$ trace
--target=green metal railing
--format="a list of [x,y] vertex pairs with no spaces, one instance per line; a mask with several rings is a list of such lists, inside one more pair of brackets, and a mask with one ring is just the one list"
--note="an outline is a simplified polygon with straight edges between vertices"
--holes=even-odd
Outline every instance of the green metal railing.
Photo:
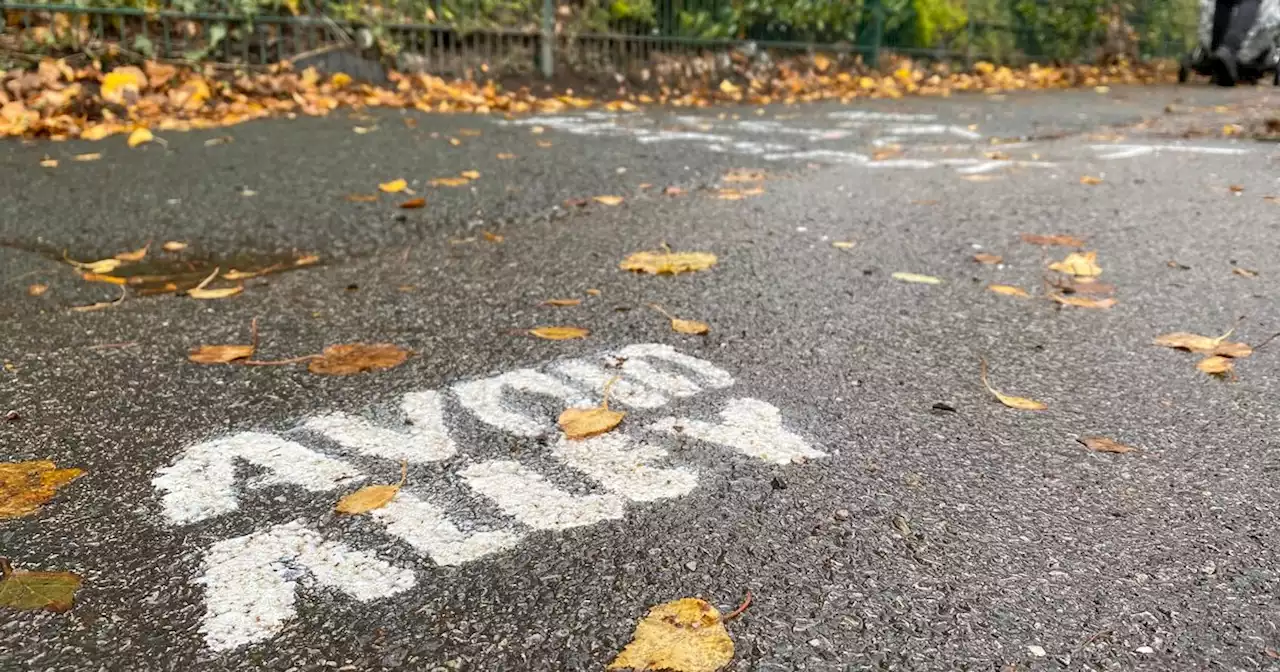
[[1189,46],[1195,32],[1196,0],[1121,0],[1111,16],[1125,20],[1109,27],[1100,17],[1101,0],[713,0],[386,0],[379,2],[315,0],[0,0],[5,25],[4,48],[29,52],[106,48],[107,43],[148,57],[262,65],[341,46],[395,59],[399,66],[447,74],[479,76],[538,70],[549,75],[557,70],[635,74],[667,56],[689,55],[752,58],[761,52],[777,54],[815,52],[854,56],[873,66],[884,53],[969,64],[978,59],[1017,65],[1031,61],[1086,61],[1103,54],[1118,33],[1129,36],[1124,51],[1142,58],[1179,57]]

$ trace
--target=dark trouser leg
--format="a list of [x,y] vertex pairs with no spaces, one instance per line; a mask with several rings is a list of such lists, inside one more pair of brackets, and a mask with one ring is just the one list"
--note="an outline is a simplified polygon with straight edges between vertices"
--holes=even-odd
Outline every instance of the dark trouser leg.
[[1259,0],[1240,0],[1232,17],[1222,43],[1234,54],[1238,52],[1243,44],[1244,40],[1257,18],[1259,6]]
[[1229,28],[1235,7],[1239,0],[1216,0],[1213,18],[1213,23],[1210,50],[1212,52],[1221,46]]

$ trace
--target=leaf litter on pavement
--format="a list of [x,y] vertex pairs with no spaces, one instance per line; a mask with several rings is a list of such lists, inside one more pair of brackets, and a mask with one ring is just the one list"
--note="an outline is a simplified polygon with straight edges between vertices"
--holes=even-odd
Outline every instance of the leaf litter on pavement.
[[674,332],[693,335],[704,335],[710,332],[710,326],[704,322],[694,320],[677,318],[669,313],[659,305],[655,303],[648,303],[650,307],[664,316],[670,321],[671,328]]
[[393,484],[371,485],[365,486],[341,498],[335,506],[335,511],[340,514],[353,515],[364,513],[384,507],[392,501],[406,483],[407,479],[407,461],[402,461],[400,482]]
[[619,267],[623,270],[659,275],[665,274],[674,275],[705,270],[715,266],[718,260],[715,254],[703,252],[673,252],[668,249],[661,251],[645,251],[633,253],[620,262]]
[[20,610],[42,610],[58,613],[66,612],[72,608],[74,596],[82,581],[81,576],[68,572],[53,572],[18,570],[14,569],[7,558],[0,557],[0,606]]
[[37,512],[40,508],[57,494],[59,488],[68,484],[80,477],[84,472],[77,468],[58,468],[54,462],[46,460],[36,460],[16,463],[0,463],[0,520],[18,518]]
[[601,404],[596,407],[587,408],[573,407],[565,409],[558,417],[557,424],[569,440],[579,440],[603,434],[617,427],[626,416],[626,412],[610,410],[608,403],[610,390],[620,377],[614,375],[603,387]]
[[752,601],[750,591],[743,604],[731,613],[722,615],[714,606],[699,598],[682,598],[654,606],[636,626],[632,639],[605,669],[609,670],[630,670],[634,672],[717,672],[731,663],[734,655],[734,645],[725,624],[742,614]]
[[1219,337],[1209,337],[1187,332],[1174,332],[1158,336],[1152,345],[1203,355],[1196,365],[1197,369],[1207,374],[1223,377],[1235,377],[1234,365],[1236,359],[1248,358],[1257,349],[1243,342],[1226,341],[1237,330],[1234,326]]
[[1002,404],[1010,408],[1021,410],[1038,411],[1048,409],[1047,405],[1041,402],[1026,398],[1003,394],[992,387],[988,381],[988,377],[987,373],[988,367],[985,358],[980,360],[980,378],[982,383],[986,390],[996,397]]

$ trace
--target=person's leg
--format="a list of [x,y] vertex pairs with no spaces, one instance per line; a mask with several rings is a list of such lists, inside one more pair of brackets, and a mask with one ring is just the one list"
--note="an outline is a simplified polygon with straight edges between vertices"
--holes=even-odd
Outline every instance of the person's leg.
[[1221,45],[1230,25],[1234,10],[1238,0],[1215,0],[1215,7],[1212,19],[1212,28],[1211,39],[1209,48],[1211,52],[1217,50]]
[[1239,0],[1222,41],[1222,45],[1228,48],[1232,54],[1238,54],[1247,36],[1258,18],[1259,0]]

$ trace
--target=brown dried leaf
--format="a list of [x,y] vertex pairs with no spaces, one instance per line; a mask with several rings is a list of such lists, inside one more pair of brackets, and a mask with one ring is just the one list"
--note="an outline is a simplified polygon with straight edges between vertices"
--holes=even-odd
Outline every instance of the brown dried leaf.
[[162,250],[169,252],[178,252],[184,250],[188,247],[188,243],[177,241],[167,241],[162,246]]
[[700,252],[668,252],[645,251],[631,254],[619,264],[620,268],[624,270],[654,274],[677,274],[685,272],[695,272],[710,268],[718,262],[715,254]]
[[591,199],[606,206],[616,206],[620,204],[625,200],[624,197],[613,195],[601,195],[599,196],[595,196]]
[[22,517],[38,511],[40,507],[55,496],[57,489],[81,476],[84,472],[77,468],[58,469],[53,461],[28,461],[16,463],[0,463],[0,520]]
[[505,237],[501,235],[490,232],[486,230],[482,230],[481,233],[482,236],[486,241],[494,243],[504,243]]
[[189,361],[204,364],[224,364],[252,357],[255,349],[253,345],[201,345],[191,349],[188,356]]
[[379,184],[378,189],[385,193],[398,193],[407,189],[408,185],[407,181],[402,178]]
[[872,155],[872,161],[882,161],[902,156],[904,152],[900,145],[892,145],[876,150]]
[[425,207],[426,203],[425,198],[419,197],[400,203],[398,207],[402,209],[419,209]]
[[676,318],[671,318],[671,324],[672,330],[679,333],[695,335],[704,335],[709,333],[710,329],[709,325],[701,321]]
[[584,291],[591,296],[598,296],[602,295],[602,291],[598,289],[590,288]]
[[327,346],[320,357],[311,360],[308,369],[312,374],[329,375],[348,375],[365,371],[391,369],[401,364],[409,357],[409,351],[392,344],[375,344],[353,343]]
[[1137,449],[1104,437],[1084,437],[1077,440],[1090,449],[1096,451],[1122,454],[1136,451]]
[[470,180],[465,177],[449,177],[447,178],[436,178],[429,181],[429,186],[444,187],[457,187],[469,184]]
[[148,243],[143,247],[135,250],[119,253],[114,256],[114,258],[123,262],[137,262],[143,260],[149,251],[150,243]]
[[1244,187],[1241,185],[1229,185],[1229,190],[1233,193],[1240,193],[1244,191]]
[[1256,271],[1241,267],[1236,266],[1232,268],[1232,273],[1242,277],[1251,278],[1257,277],[1260,274]]
[[584,328],[573,326],[546,326],[530,329],[528,333],[533,336],[547,340],[565,340],[585,338],[590,334],[589,330]]
[[606,404],[599,407],[591,408],[569,408],[563,411],[558,418],[557,422],[567,438],[573,440],[583,439],[605,433],[617,427],[625,417],[626,413],[608,409]]
[[1019,235],[1023,242],[1030,244],[1044,246],[1084,247],[1085,241],[1071,236],[1059,234],[1053,235],[1048,235],[1028,234],[1024,233]]
[[978,253],[973,255],[973,259],[976,263],[991,265],[1003,263],[1003,256],[985,253]]
[[1102,178],[1087,175],[1080,177],[1080,183],[1086,185],[1097,185],[1103,182]]
[[682,598],[653,607],[637,626],[632,640],[607,667],[606,670],[632,670],[636,672],[664,671],[671,672],[717,672],[731,663],[734,653],[734,647],[719,611],[703,600],[694,598]]
[[203,300],[214,300],[228,298],[239,294],[243,292],[244,286],[235,286],[232,287],[212,289],[204,288],[193,288],[187,291],[187,296],[194,299]]
[[27,294],[34,297],[44,295],[49,288],[47,284],[39,283],[33,283],[27,287]]
[[999,294],[1026,298],[1030,296],[1028,292],[1020,287],[1008,285],[996,284],[992,284],[987,287],[988,290]]
[[685,190],[677,186],[669,185],[663,189],[662,194],[668,196],[678,196],[684,194]]
[[65,572],[42,572],[19,570],[13,570],[7,560],[0,558],[0,607],[24,610],[32,610],[41,609],[56,613],[61,613],[72,609],[74,595],[81,584],[81,577],[73,573]]
[[511,160],[517,158],[516,154],[503,152],[496,155],[496,158],[500,160]]
[[1003,404],[1008,407],[1020,410],[1029,410],[1033,411],[1046,410],[1047,405],[1034,400],[1002,394],[990,386],[987,379],[987,365],[984,358],[981,362],[981,380],[985,388],[999,400]]
[[545,301],[544,301],[542,305],[561,307],[577,306],[582,303],[582,299],[550,299]]
[[1102,273],[1102,269],[1097,263],[1097,251],[1090,251],[1082,253],[1073,252],[1069,254],[1062,261],[1054,262],[1048,266],[1052,270],[1079,277],[1096,277]]
[[1197,363],[1197,369],[1207,374],[1219,376],[1225,376],[1233,373],[1234,365],[1233,360],[1227,357],[1215,355],[1211,355],[1201,360]]
[[407,479],[407,463],[402,463],[400,481],[396,484],[374,485],[366,486],[341,498],[334,508],[337,513],[351,515],[363,513],[381,508],[391,502],[402,488]]
[[1079,296],[1066,296],[1058,294],[1050,294],[1049,297],[1056,302],[1065,305],[1077,307],[1095,309],[1109,309],[1118,303],[1115,298],[1095,299]]

